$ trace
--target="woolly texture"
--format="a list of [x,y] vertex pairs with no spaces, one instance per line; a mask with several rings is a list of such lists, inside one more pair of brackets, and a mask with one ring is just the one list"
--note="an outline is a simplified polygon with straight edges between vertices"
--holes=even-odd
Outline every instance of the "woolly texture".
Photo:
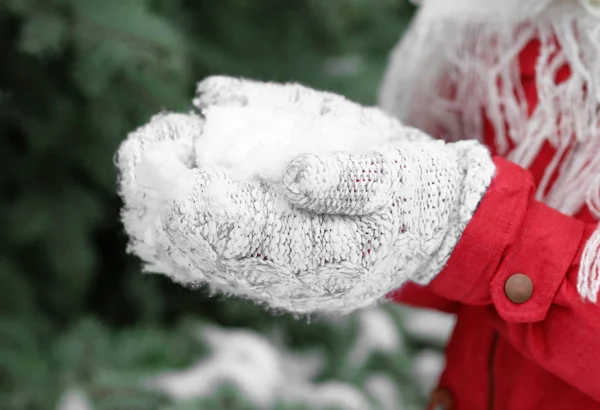
[[597,303],[600,286],[600,229],[597,229],[590,238],[587,243],[582,256],[582,262],[577,284],[579,293],[583,298],[592,302]]
[[[198,117],[169,115],[157,118],[128,138],[147,142],[133,146],[148,148],[166,137],[154,135],[166,131],[180,133],[190,153],[177,157],[175,145],[160,150],[168,159],[180,158],[186,169],[176,173],[169,164],[163,176],[173,178],[169,184],[162,182],[153,190],[164,194],[156,210],[142,206],[149,193],[145,188],[133,189],[139,178],[139,153],[126,142],[119,153],[119,167],[129,175],[123,178],[126,228],[133,238],[132,251],[151,263],[153,269],[168,275],[178,282],[190,284],[207,283],[213,290],[243,296],[275,308],[300,313],[319,311],[345,313],[373,304],[408,280],[426,284],[442,269],[491,180],[495,168],[487,150],[475,141],[452,144],[430,140],[424,133],[403,126],[395,141],[368,153],[331,153],[302,155],[290,163],[279,186],[261,180],[237,181],[224,172],[190,166],[193,143],[202,133]],[[201,95],[201,100],[225,105],[242,101],[248,107],[252,101],[243,93],[244,87],[221,87],[212,95]],[[319,112],[322,101],[313,106],[294,94],[288,101],[298,100],[298,111]],[[150,168],[160,172],[163,162],[155,160]],[[379,133],[379,123],[373,122],[373,132]],[[203,93],[218,89],[209,87]],[[151,224],[141,224],[151,218]]]
[[201,118],[195,115],[175,114],[158,114],[148,124],[129,134],[127,140],[122,143],[117,154],[116,162],[119,172],[119,193],[124,203],[121,215],[124,226],[129,238],[128,251],[140,257],[146,264],[145,269],[150,272],[168,272],[180,282],[195,281],[194,277],[172,264],[168,241],[165,237],[160,221],[160,217],[174,186],[172,182],[185,179],[194,163],[193,152],[193,140],[201,134],[203,125]]
[[[525,168],[530,167],[545,142],[557,149],[554,161],[549,165],[537,192],[537,198],[565,214],[574,215],[599,188],[600,156],[596,155],[600,147],[600,119],[597,107],[600,102],[600,24],[597,18],[573,0],[533,2],[519,2],[537,6],[527,13],[513,1],[495,2],[495,7],[505,7],[495,15],[479,12],[485,7],[480,0],[449,0],[444,8],[439,4],[441,0],[426,0],[422,6],[409,31],[393,52],[380,94],[381,107],[402,121],[448,141],[484,138],[481,112],[485,111],[494,128],[497,152]],[[525,45],[535,39],[540,40],[541,52],[536,67],[536,74],[539,103],[530,116],[521,84],[518,55]],[[558,85],[553,82],[564,65],[569,63],[573,72],[570,78]],[[449,11],[455,3],[461,4],[465,15],[473,18],[460,17]],[[548,190],[551,176],[558,173],[557,181]],[[497,16],[513,16],[502,19]]]
[[[484,129],[481,113],[485,112],[493,126],[497,152],[527,169],[531,166],[544,144],[549,144],[557,152],[547,167],[537,190],[537,199],[568,215],[573,215],[586,205],[596,216],[600,216],[600,112],[600,3],[596,0],[491,1],[477,0],[425,0],[408,32],[392,53],[380,94],[381,107],[406,123],[448,141],[475,139],[482,141]],[[540,55],[535,68],[535,75],[539,101],[533,112],[529,112],[519,70],[519,53],[532,39],[540,42]],[[598,290],[600,255],[597,251],[597,240],[592,240],[584,254],[580,276],[580,293],[586,298],[595,301]],[[556,84],[557,75],[567,64],[573,73],[566,81]],[[557,179],[551,184],[553,175]]]

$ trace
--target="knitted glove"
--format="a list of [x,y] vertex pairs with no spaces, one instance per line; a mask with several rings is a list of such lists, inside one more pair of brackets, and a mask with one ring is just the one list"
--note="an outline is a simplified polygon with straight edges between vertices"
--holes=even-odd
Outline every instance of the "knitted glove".
[[[160,221],[167,199],[170,195],[170,181],[177,178],[194,166],[193,139],[202,134],[203,120],[198,115],[172,114],[160,114],[153,117],[148,124],[129,134],[128,138],[122,143],[116,157],[116,163],[119,172],[118,189],[124,204],[121,214],[122,221],[129,238],[128,251],[140,257],[146,264],[146,271],[169,273],[176,276],[180,282],[195,281],[193,277],[179,277],[184,273],[180,270],[175,270],[169,260],[169,245],[165,237]],[[156,172],[152,165],[157,162],[161,163],[161,172]]]
[[[148,125],[133,133],[119,150],[118,165],[121,171],[121,193],[125,203],[123,218],[131,240],[130,249],[148,263],[148,269],[166,274],[176,281],[190,285],[207,284],[215,291],[243,296],[274,308],[301,313],[320,311],[345,313],[374,303],[409,280],[427,284],[443,267],[491,180],[494,167],[488,152],[476,142],[445,143],[433,140],[417,130],[402,127],[396,141],[369,153],[304,155],[291,162],[279,187],[259,181],[239,182],[222,173],[193,167],[193,142],[202,132],[200,116],[171,114],[155,117]],[[256,99],[253,95],[265,95],[256,83],[243,82],[232,88],[221,78],[202,84],[196,104],[269,104],[262,98]],[[282,88],[275,101],[294,105],[299,110],[328,113],[356,109],[356,105],[348,102],[345,108],[326,102],[340,97],[325,94],[320,100],[313,90],[298,88],[292,94]],[[169,171],[152,177],[152,169],[169,165]],[[389,126],[390,120],[373,120],[373,127]],[[155,161],[140,160],[152,153],[157,157]]]

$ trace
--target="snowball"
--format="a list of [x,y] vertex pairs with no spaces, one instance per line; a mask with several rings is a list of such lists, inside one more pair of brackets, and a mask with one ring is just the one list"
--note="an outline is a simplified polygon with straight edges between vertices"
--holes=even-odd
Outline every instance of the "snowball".
[[[142,152],[140,162],[136,171],[137,188],[144,194],[138,198],[143,201],[145,212],[140,216],[136,215],[136,222],[135,227],[138,237],[144,238],[144,243],[148,244],[153,248],[159,240],[158,236],[162,229],[156,229],[160,224],[160,215],[164,204],[179,181],[186,181],[185,174],[190,171],[185,164],[185,158],[191,149],[191,142],[184,140],[154,142],[152,147]],[[155,250],[150,248],[148,255],[151,261]]]
[[156,192],[160,198],[167,196],[175,183],[189,170],[184,161],[188,151],[191,148],[186,140],[177,140],[175,141],[165,141],[157,142],[143,153],[142,158],[137,170],[137,179],[140,186],[152,192]]
[[197,167],[225,171],[235,179],[244,181],[259,176],[267,180],[277,182],[281,180],[287,164],[300,155],[308,153],[322,153],[339,151],[356,153],[369,151],[393,137],[390,127],[378,127],[372,120],[368,121],[364,118],[357,118],[323,115],[280,109],[257,107],[232,107],[212,106],[204,109],[205,125],[202,136],[196,139],[195,150]]

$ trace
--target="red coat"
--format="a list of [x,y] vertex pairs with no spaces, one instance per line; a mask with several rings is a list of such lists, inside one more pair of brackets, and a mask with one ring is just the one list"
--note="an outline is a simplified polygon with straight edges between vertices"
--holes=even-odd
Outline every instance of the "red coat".
[[[568,217],[535,200],[534,187],[540,180],[553,152],[547,144],[529,171],[496,157],[497,173],[490,187],[443,272],[427,288],[409,284],[391,295],[394,301],[456,313],[457,324],[447,350],[447,365],[439,383],[440,388],[432,397],[431,410],[600,410],[600,306],[583,300],[577,292],[577,276],[582,252],[597,223],[588,210],[583,208],[575,217]],[[533,68],[540,46],[533,41],[520,53],[522,79],[531,111],[538,102]],[[513,303],[505,294],[505,283],[515,273],[525,273],[532,281],[534,289],[530,299],[521,304]],[[492,127],[488,125],[485,137],[489,144],[494,138]],[[566,66],[561,75],[563,80],[571,74]],[[435,407],[433,403],[452,405]]]

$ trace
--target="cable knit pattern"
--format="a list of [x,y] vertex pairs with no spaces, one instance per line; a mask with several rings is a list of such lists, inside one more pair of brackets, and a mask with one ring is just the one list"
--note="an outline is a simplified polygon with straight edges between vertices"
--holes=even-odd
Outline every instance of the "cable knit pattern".
[[[357,219],[368,220],[383,214],[390,218],[380,218],[380,230],[390,234],[383,236],[391,238],[398,262],[396,269],[404,279],[426,284],[443,268],[464,229],[475,211],[493,176],[494,166],[487,150],[477,142],[467,141],[451,144],[440,141],[421,142],[399,142],[365,155],[330,154],[301,156],[290,165],[284,180],[288,200],[299,207],[318,214],[339,214],[353,216]],[[406,133],[420,133],[420,131],[407,128]]]
[[[274,308],[297,313],[322,312],[346,313],[373,304],[408,280],[426,284],[443,268],[489,184],[494,172],[494,165],[487,150],[474,140],[450,144],[432,140],[420,131],[406,127],[402,129],[396,141],[366,153],[350,154],[342,153],[302,155],[289,164],[281,184],[270,184],[263,181],[239,182],[223,173],[195,167],[193,159],[182,154],[174,155],[173,146],[160,148],[166,158],[182,158],[183,168],[163,192],[162,199],[144,207],[145,190],[134,188],[139,176],[139,144],[132,150],[130,141],[141,135],[146,147],[165,138],[154,135],[166,129],[179,133],[185,141],[202,135],[197,116],[171,116],[157,118],[128,138],[120,150],[118,164],[122,174],[121,192],[126,204],[123,214],[126,230],[132,238],[131,250],[153,266],[153,270],[166,274],[176,281],[190,285],[205,283],[214,291],[242,296]],[[195,100],[199,108],[208,104],[253,104],[253,95],[273,93],[276,104],[286,103],[311,113],[333,103],[333,110],[340,110],[339,104],[330,102],[338,97],[303,88],[291,94],[275,86],[220,78],[200,85],[201,95]],[[343,109],[355,109],[357,105],[346,101]],[[153,220],[148,229],[140,226],[149,219]],[[161,124],[175,120],[177,126]],[[262,96],[256,103],[268,104]]]

